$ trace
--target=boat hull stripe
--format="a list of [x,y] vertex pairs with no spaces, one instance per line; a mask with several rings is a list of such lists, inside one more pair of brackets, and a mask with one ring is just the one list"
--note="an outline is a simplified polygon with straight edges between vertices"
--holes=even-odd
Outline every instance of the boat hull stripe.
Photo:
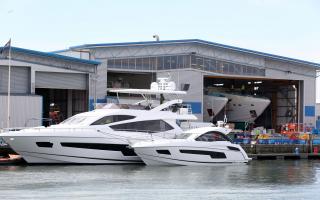
[[225,159],[226,157],[225,153],[221,152],[208,151],[198,150],[179,150],[181,153],[190,154],[204,155],[208,155],[212,158],[217,159]]
[[21,151],[19,151],[23,153],[36,154],[46,155],[59,156],[65,157],[76,158],[90,159],[101,160],[116,161],[127,162],[142,163],[142,161],[132,160],[117,159],[113,159],[99,158],[88,157],[80,156],[72,156],[68,155],[56,154],[43,153],[35,152]]
[[137,156],[133,149],[128,148],[128,145],[126,144],[114,144],[96,143],[83,143],[65,142],[61,142],[61,146],[66,147],[76,148],[87,149],[103,150],[114,151],[121,151],[121,153],[125,156]]

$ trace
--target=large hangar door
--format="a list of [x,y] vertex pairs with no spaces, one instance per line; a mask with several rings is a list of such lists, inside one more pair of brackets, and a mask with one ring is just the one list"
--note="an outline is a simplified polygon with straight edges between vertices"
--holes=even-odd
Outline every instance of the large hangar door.
[[[30,67],[20,67],[12,66],[11,69],[11,93],[14,94],[22,94],[29,93],[30,89]],[[0,93],[7,93],[8,91],[8,66],[0,66]]]
[[76,73],[65,73],[45,72],[36,72],[35,84],[36,88],[46,88],[65,89],[69,89],[86,90],[87,88],[87,76],[86,74]]

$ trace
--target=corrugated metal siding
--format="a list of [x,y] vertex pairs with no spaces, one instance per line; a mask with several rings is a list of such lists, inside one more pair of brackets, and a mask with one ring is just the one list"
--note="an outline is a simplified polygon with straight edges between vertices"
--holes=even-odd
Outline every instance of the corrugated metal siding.
[[[14,94],[22,94],[29,93],[30,89],[30,68],[28,67],[13,67],[15,66],[11,67],[11,93]],[[8,66],[0,66],[0,93],[7,93],[8,88]]]
[[36,72],[35,81],[36,88],[45,88],[66,89],[73,89],[86,90],[87,88],[87,76],[86,74],[74,73],[66,73],[46,72]]
[[[10,99],[10,112],[11,114],[10,127],[23,127],[40,126],[42,123],[41,119],[42,117],[42,97],[40,96],[11,96]],[[7,122],[7,96],[3,95],[0,95],[0,128],[6,128]]]

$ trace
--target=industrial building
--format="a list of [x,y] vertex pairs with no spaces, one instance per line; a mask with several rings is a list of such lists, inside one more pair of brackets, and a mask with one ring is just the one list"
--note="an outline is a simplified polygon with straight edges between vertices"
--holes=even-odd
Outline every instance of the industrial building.
[[180,90],[186,85],[189,85],[188,95],[183,99],[192,106],[192,110],[201,121],[205,113],[204,104],[204,96],[208,88],[215,86],[237,90],[241,87],[245,88],[245,95],[261,96],[270,99],[271,103],[256,120],[256,124],[271,128],[276,128],[285,123],[302,123],[308,126],[315,126],[316,70],[320,68],[320,64],[251,50],[195,39],[188,40],[177,40],[121,43],[89,44],[71,47],[69,49],[56,52],[60,54],[93,60],[97,60],[101,62],[97,70],[97,86],[96,95],[98,102],[106,102],[106,87],[112,87],[117,80],[123,81],[122,87],[137,88],[148,88],[151,82],[157,77],[170,75],[173,80],[178,84]]
[[[125,88],[149,88],[151,82],[156,80],[156,77],[169,76],[175,81],[179,90],[187,89],[188,93],[184,98],[185,102],[191,105],[193,113],[202,121],[207,111],[204,107],[204,97],[210,89],[215,88],[220,90],[241,92],[246,95],[267,98],[271,102],[261,115],[255,121],[256,125],[275,129],[285,123],[302,123],[308,126],[315,126],[316,118],[316,70],[320,68],[320,64],[231,46],[195,39],[188,40],[176,40],[120,43],[88,44],[71,47],[67,49],[50,53],[27,53],[35,51],[15,49],[13,55],[13,65],[17,68],[23,66],[26,72],[26,87],[21,94],[33,94],[42,96],[45,105],[52,101],[49,97],[53,92],[58,99],[53,99],[57,104],[61,104],[64,113],[68,116],[87,109],[93,109],[94,102],[102,103],[108,101],[107,88],[113,87],[117,84]],[[5,70],[7,65],[7,60],[3,58],[0,62],[0,69]],[[1,93],[5,94],[5,79],[1,80]]]
[[[88,92],[90,87],[94,87],[92,82],[89,81],[89,77],[95,74],[97,66],[99,62],[64,56],[56,54],[36,51],[14,47],[11,47],[11,57],[10,62],[11,66],[10,119],[10,127],[38,126],[44,123],[43,119],[49,119],[50,104],[54,104],[59,105],[54,109],[58,109],[61,120],[72,115],[88,110],[88,104],[89,96]],[[0,54],[0,128],[7,128],[8,85],[8,71],[9,67],[8,50]]]

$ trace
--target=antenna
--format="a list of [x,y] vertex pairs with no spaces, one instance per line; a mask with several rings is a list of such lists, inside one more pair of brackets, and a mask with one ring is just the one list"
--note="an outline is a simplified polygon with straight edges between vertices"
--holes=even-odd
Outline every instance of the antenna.
[[172,80],[172,78],[170,72],[168,72],[168,80]]

